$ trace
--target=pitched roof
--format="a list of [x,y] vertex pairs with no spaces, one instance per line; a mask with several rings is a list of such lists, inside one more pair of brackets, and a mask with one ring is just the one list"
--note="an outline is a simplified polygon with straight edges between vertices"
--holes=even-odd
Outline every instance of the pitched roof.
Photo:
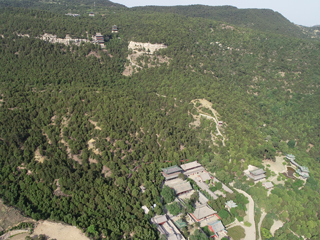
[[265,174],[255,175],[257,176],[250,174],[248,175],[246,175],[255,181],[265,178],[267,176]]
[[225,228],[220,220],[216,220],[216,221],[206,224],[211,227],[214,232],[217,233],[221,231],[225,230]]
[[273,186],[272,182],[266,182],[262,184],[264,187],[268,189],[273,187],[274,185]]
[[188,163],[185,164],[182,164],[181,167],[184,171],[186,171],[193,168],[202,166],[201,164],[196,161]]
[[190,182],[186,182],[188,181],[181,183],[173,186],[174,189],[176,193],[177,194],[187,191],[192,190],[192,186],[191,186]]
[[200,166],[201,167],[192,168],[194,169],[189,169],[189,170],[184,172],[185,175],[192,174],[198,172],[198,173],[203,171],[206,169],[204,167]]
[[199,220],[206,217],[211,215],[217,212],[215,211],[207,206],[208,205],[203,205],[198,207],[197,207],[194,212],[193,215],[195,218]]
[[291,154],[286,154],[286,157],[291,159],[295,159],[295,156]]
[[199,175],[203,182],[204,181],[212,179],[211,178],[210,174],[206,172],[202,172],[204,173],[200,173]]
[[182,171],[182,169],[176,165],[166,168],[162,168],[162,170],[165,174],[169,174],[174,173],[180,171]]
[[237,207],[237,204],[232,200],[230,200],[226,202],[227,207],[231,208],[229,209]]
[[154,220],[156,223],[162,223],[167,221],[167,219],[166,215],[160,215],[162,216],[155,217]]
[[306,172],[310,173],[309,172],[309,171],[308,167],[304,166],[300,166],[301,171]]
[[175,225],[179,228],[181,228],[187,226],[187,223],[180,219],[176,221],[175,220]]
[[198,192],[199,196],[199,200],[198,201],[202,204],[206,204],[209,200],[204,196],[206,195],[202,194],[199,190]]
[[257,169],[249,172],[251,173],[251,174],[256,176],[259,175],[263,174],[267,171],[265,171],[262,169]]

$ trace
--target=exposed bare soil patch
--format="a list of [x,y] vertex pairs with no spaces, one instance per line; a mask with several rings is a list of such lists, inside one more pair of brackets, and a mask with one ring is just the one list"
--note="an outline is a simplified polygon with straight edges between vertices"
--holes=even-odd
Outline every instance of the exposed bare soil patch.
[[97,126],[98,122],[92,121],[94,120],[89,119],[89,122],[95,126],[95,129],[100,130],[101,130],[101,127]]
[[56,190],[54,190],[53,194],[56,196],[61,196],[68,197],[73,195],[69,195],[64,193],[63,192],[61,189],[61,185],[59,183],[59,179],[55,179],[53,184],[56,184],[57,187]]
[[314,147],[314,145],[310,143],[308,146],[307,150],[305,151],[308,152]]
[[90,51],[90,53],[85,57],[93,56],[97,57],[99,59],[102,57],[97,53],[99,52],[94,51]]
[[126,76],[132,75],[136,70],[144,68],[147,68],[159,66],[164,63],[169,63],[170,60],[171,59],[165,56],[157,55],[153,54],[160,49],[167,48],[167,46],[162,44],[155,44],[147,43],[135,42],[131,41],[128,46],[129,53],[127,59],[129,63],[125,65],[125,69],[123,73],[122,74]]
[[1,198],[0,201],[0,231],[6,230],[11,228],[17,225],[22,222],[36,222],[32,219],[27,217],[25,217],[16,209],[12,207],[6,206],[3,202]]
[[40,152],[39,147],[38,147],[35,152],[35,161],[38,162],[43,163],[43,162],[46,158],[46,157],[41,155]]
[[112,173],[110,169],[105,166],[103,166],[102,171],[102,175],[103,173],[105,177],[110,177]]
[[89,238],[85,236],[85,234],[81,232],[81,230],[73,226],[68,225],[60,223],[57,223],[49,221],[39,221],[31,237],[38,236],[42,234],[43,234],[48,238],[46,239],[67,240],[89,240]]

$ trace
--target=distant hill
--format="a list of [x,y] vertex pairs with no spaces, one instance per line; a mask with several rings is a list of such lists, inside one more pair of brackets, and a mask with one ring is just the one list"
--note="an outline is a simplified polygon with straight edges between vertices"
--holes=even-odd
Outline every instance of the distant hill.
[[306,37],[310,38],[309,29],[305,29],[305,34],[300,27],[294,24],[287,19],[281,14],[270,9],[239,9],[235,7],[231,6],[218,6],[194,5],[189,6],[180,6],[166,7],[158,6],[136,7],[141,9],[142,8],[148,11],[164,12],[169,13],[174,13],[184,15],[190,17],[198,17],[212,19],[218,21],[225,22],[230,24],[262,31],[273,32],[271,33],[281,34],[294,37]]
[[94,2],[97,9],[98,8],[111,8],[109,7],[118,8],[127,8],[123,5],[119,4],[106,0],[53,0],[49,1],[33,0],[0,0],[0,7],[21,7],[37,9],[53,11],[54,12],[64,13],[65,11],[76,10],[82,11],[85,10],[93,10]]

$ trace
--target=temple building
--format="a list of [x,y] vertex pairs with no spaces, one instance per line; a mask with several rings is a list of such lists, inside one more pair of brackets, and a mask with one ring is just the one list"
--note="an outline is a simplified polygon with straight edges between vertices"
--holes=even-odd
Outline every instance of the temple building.
[[196,174],[199,174],[205,171],[205,169],[201,164],[196,161],[188,163],[185,164],[182,164],[181,167],[183,170],[185,175],[188,176]]
[[207,224],[208,227],[211,232],[213,232],[213,236],[211,237],[219,238],[219,239],[227,235],[227,231],[221,221],[222,220],[217,220]]
[[213,216],[216,214],[216,210],[215,212],[213,209],[206,205],[202,205],[197,207],[196,208],[194,212],[195,213],[190,214],[196,222],[200,222]]
[[178,178],[178,176],[182,171],[182,169],[176,165],[174,166],[173,166],[166,168],[162,168],[162,175],[166,178],[164,179],[169,180],[173,179]]
[[308,167],[304,166],[299,166],[299,167],[296,171],[297,174],[300,174],[298,175],[305,179],[310,177],[309,175],[309,171]]
[[115,25],[113,25],[112,29],[112,33],[118,33],[118,27]]
[[274,187],[273,183],[271,182],[265,182],[261,184],[267,189],[270,189]]
[[255,170],[249,171],[249,174],[247,176],[255,181],[256,181],[266,178],[266,177],[265,173],[267,172],[262,169],[257,169]]
[[189,191],[193,190],[192,186],[191,186],[190,182],[186,181],[185,182],[178,184],[174,185],[173,188],[175,191],[176,195],[180,195],[181,194],[191,192]]

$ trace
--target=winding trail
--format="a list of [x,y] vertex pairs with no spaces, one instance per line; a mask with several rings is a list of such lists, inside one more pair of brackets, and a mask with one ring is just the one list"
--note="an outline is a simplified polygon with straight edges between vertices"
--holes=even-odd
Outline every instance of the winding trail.
[[209,119],[213,119],[215,121],[216,125],[216,129],[218,133],[217,135],[218,135],[222,136],[223,140],[222,141],[224,147],[225,145],[225,139],[223,135],[221,133],[218,126],[219,126],[218,123],[218,122],[217,118],[215,114],[213,111],[213,113],[215,116],[216,117],[214,117],[200,113],[200,116],[203,116]]
[[263,210],[259,223],[258,224],[259,239],[259,240],[263,239],[261,237],[261,226],[264,219],[267,214],[267,212],[266,214]]

